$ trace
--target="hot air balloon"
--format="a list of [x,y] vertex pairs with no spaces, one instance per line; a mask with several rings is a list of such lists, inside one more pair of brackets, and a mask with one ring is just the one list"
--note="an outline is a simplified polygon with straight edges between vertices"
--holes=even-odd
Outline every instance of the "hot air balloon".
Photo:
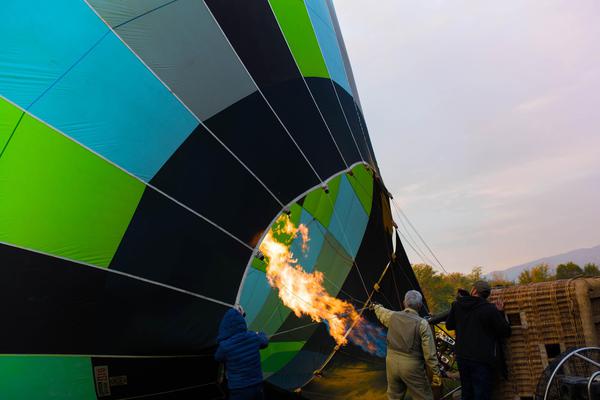
[[331,337],[327,321],[319,322],[288,309],[266,277],[267,261],[260,253],[260,245],[282,215],[309,229],[307,248],[294,236],[287,244],[307,273],[320,272],[328,294],[349,303],[369,320],[363,308],[372,300],[399,309],[404,290],[419,287],[393,225],[388,194],[379,171],[331,0],[133,0],[125,2],[114,0],[10,0],[1,2],[0,47],[0,286],[3,326],[0,332],[0,399],[223,398],[217,365],[213,358],[217,326],[224,312],[239,302],[245,309],[250,328],[271,334],[271,344],[261,355],[265,378],[273,388],[290,392],[299,388],[303,395],[345,398],[358,381],[349,371],[365,371],[378,396],[385,392],[384,360],[352,343],[341,346]]

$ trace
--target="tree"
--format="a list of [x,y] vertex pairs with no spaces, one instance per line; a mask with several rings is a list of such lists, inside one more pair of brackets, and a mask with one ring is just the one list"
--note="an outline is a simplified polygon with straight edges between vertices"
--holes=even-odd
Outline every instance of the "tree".
[[484,280],[483,275],[483,267],[479,266],[475,267],[473,267],[472,271],[467,276],[466,274],[467,279],[471,282],[471,285],[477,281]]
[[518,279],[520,284],[524,284],[542,282],[553,280],[554,278],[550,273],[548,264],[543,263],[526,270],[522,271]]
[[536,266],[531,269],[531,273],[532,281],[535,282],[545,282],[550,280],[554,280],[550,273],[548,264],[543,263]]
[[531,275],[531,273],[529,269],[524,269],[519,275],[518,280],[519,284],[525,284],[532,283],[533,281]]
[[507,279],[505,274],[501,272],[496,272],[492,273],[491,278],[489,281],[491,286],[494,287],[503,287],[514,286],[515,282],[514,281],[510,281]]
[[465,275],[459,272],[453,272],[445,275],[445,279],[448,284],[453,288],[455,293],[458,288],[462,288],[468,290],[472,285],[471,280]]
[[412,267],[419,282],[424,296],[429,307],[429,311],[433,314],[436,314],[448,310],[451,304],[456,298],[457,290],[461,288],[469,291],[477,280],[484,280],[482,271],[482,267],[476,267],[468,274],[464,274],[457,272],[445,274],[440,273],[431,266],[426,264],[415,264]]
[[433,269],[430,265],[424,264],[417,264],[412,267],[418,280],[425,298],[429,307],[429,311],[434,314],[442,312],[448,309],[451,303],[453,296],[453,287],[446,280],[446,276],[439,273]]
[[586,263],[583,270],[585,276],[600,276],[600,270],[596,264],[592,263]]
[[572,262],[569,262],[565,264],[558,264],[556,271],[556,279],[569,279],[583,274],[583,270],[576,264]]

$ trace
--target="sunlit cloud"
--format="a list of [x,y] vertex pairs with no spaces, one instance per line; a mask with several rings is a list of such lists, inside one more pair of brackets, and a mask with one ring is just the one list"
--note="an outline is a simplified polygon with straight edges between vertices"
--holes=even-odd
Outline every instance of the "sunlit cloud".
[[[477,264],[499,269],[560,252],[599,244],[600,164],[600,53],[599,1],[583,0],[579,2],[519,0],[485,3],[462,0],[452,2],[380,0],[375,9],[358,0],[334,0],[349,53],[375,151],[387,186],[448,269],[465,271]],[[413,261],[421,261],[412,253]]]

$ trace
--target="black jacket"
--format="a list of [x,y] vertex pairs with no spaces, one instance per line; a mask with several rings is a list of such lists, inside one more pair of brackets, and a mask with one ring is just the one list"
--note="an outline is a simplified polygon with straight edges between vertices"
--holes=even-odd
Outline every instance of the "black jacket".
[[480,297],[466,296],[458,298],[453,304],[446,321],[446,328],[456,331],[456,357],[484,363],[504,369],[504,360],[502,354],[501,344],[503,339],[509,337],[511,333],[511,329],[502,312],[498,311],[495,305]]

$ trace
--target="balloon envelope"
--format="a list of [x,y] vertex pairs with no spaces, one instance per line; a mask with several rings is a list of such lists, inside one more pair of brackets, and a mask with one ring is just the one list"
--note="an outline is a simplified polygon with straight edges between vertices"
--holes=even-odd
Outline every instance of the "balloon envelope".
[[[0,287],[5,325],[0,334],[0,397],[64,399],[122,398],[172,393],[209,398],[222,396],[213,354],[218,323],[224,312],[238,302],[244,306],[250,327],[273,335],[270,346],[261,353],[265,378],[274,385],[290,390],[305,386],[317,370],[352,365],[337,356],[326,326],[293,315],[266,281],[264,263],[255,257],[261,238],[282,211],[310,229],[310,249],[303,254],[295,241],[289,245],[307,271],[323,271],[328,292],[362,307],[370,294],[378,301],[398,308],[401,292],[417,284],[401,246],[395,247],[389,203],[377,166],[333,6],[329,0],[276,0],[74,1],[8,0],[0,3],[0,13],[6,17],[0,27]],[[361,354],[368,364],[381,366],[382,361],[348,345],[345,354]],[[379,282],[383,290],[373,294],[374,283]],[[328,391],[311,381],[312,390]]]

